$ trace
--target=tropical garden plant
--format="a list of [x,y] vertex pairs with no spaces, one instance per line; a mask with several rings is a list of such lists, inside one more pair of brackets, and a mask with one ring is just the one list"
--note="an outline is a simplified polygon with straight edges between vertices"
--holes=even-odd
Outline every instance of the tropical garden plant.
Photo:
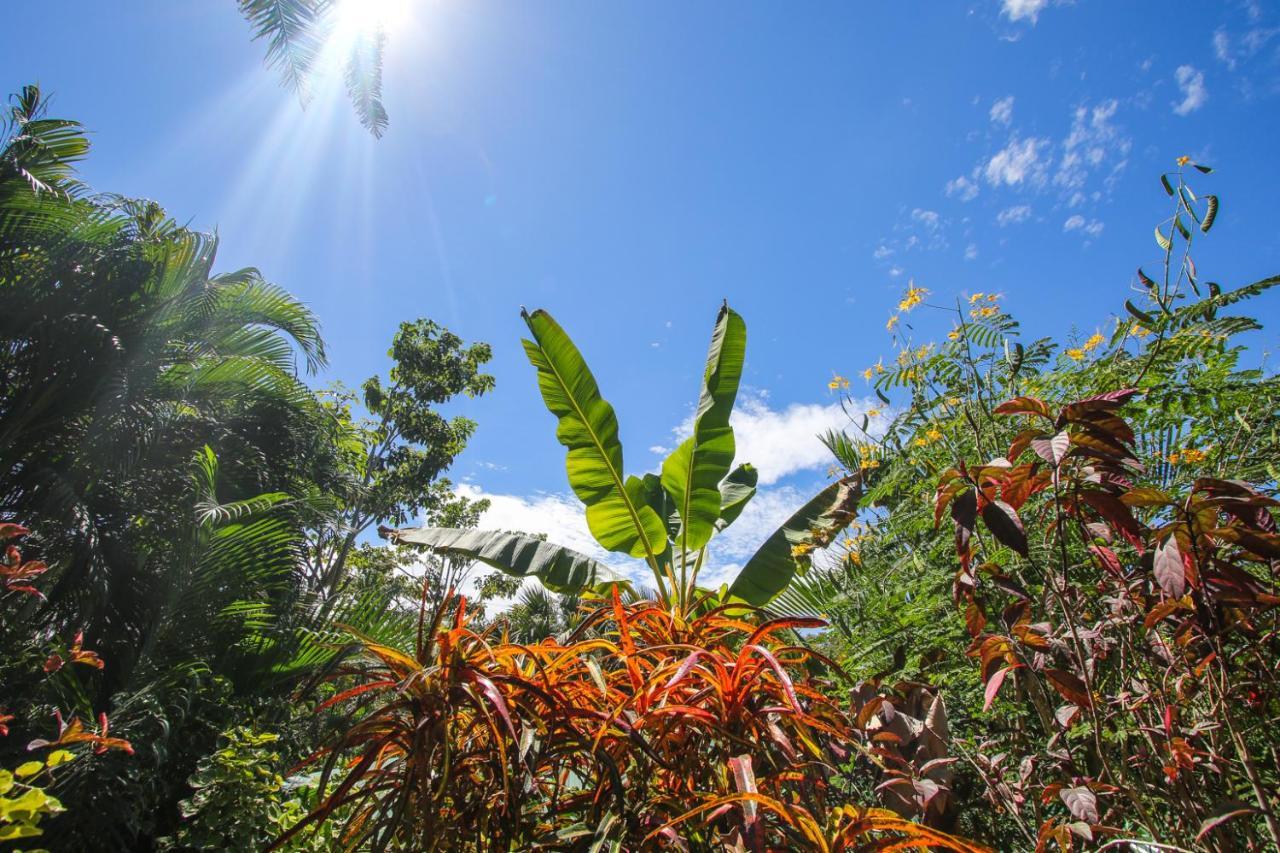
[[[1160,180],[1172,210],[1156,231],[1161,274],[1135,273],[1135,288],[1111,334],[1095,333],[1061,347],[1048,339],[1019,343],[1016,323],[994,294],[975,294],[954,307],[930,306],[926,289],[912,285],[889,324],[900,349],[896,364],[866,370],[885,408],[896,394],[908,395],[884,432],[861,420],[826,439],[843,468],[865,472],[869,482],[856,535],[845,538],[838,556],[783,594],[790,610],[828,612],[834,626],[819,645],[846,665],[858,685],[863,720],[922,681],[946,695],[951,712],[947,779],[924,773],[908,754],[885,755],[895,773],[865,761],[844,768],[851,785],[892,798],[907,785],[947,798],[934,821],[998,843],[1045,849],[1146,844],[1153,849],[1260,849],[1277,843],[1273,733],[1280,707],[1268,665],[1277,650],[1276,523],[1280,387],[1273,372],[1239,367],[1251,351],[1236,339],[1260,324],[1232,310],[1280,282],[1275,276],[1229,290],[1200,276],[1190,248],[1214,227],[1220,203],[1214,195],[1197,196],[1188,179],[1211,171],[1184,158]],[[919,344],[911,338],[918,305],[952,315],[953,327],[942,344]]]

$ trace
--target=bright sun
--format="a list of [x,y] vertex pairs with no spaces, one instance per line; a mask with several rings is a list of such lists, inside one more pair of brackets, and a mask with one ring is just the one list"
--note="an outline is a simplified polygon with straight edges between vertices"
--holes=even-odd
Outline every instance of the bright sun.
[[333,7],[333,40],[340,44],[349,44],[361,37],[381,31],[389,35],[401,28],[407,22],[413,0],[339,0]]

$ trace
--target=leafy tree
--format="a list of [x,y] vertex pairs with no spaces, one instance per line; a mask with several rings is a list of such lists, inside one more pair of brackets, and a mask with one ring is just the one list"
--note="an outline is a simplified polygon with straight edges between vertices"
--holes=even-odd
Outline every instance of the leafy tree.
[[440,478],[474,432],[476,423],[462,416],[447,418],[436,409],[458,395],[480,396],[493,388],[493,377],[480,371],[492,356],[488,344],[465,344],[460,338],[430,320],[401,323],[388,354],[394,362],[387,381],[375,376],[364,382],[362,402],[369,417],[358,421],[353,413],[354,394],[340,390],[330,395],[326,407],[331,419],[328,433],[321,433],[322,456],[332,470],[317,473],[332,479],[309,523],[308,569],[317,590],[328,596],[341,585],[345,576],[347,559],[362,534],[375,524],[401,524],[422,514],[445,525],[472,526],[487,503],[466,501],[453,493],[451,482]]

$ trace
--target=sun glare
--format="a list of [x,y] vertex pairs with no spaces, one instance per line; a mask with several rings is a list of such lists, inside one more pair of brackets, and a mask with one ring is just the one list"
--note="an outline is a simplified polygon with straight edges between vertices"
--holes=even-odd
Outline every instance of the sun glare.
[[391,35],[404,26],[408,19],[413,0],[341,0],[334,5],[332,39],[338,45],[349,45],[358,39],[375,33],[379,31]]

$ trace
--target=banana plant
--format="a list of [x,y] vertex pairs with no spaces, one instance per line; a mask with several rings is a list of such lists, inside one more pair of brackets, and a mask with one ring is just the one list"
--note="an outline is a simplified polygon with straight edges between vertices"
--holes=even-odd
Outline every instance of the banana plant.
[[[662,601],[685,612],[693,605],[712,538],[735,522],[756,493],[758,473],[751,464],[734,465],[736,447],[730,418],[738,391],[745,356],[746,332],[744,320],[725,303],[716,317],[691,434],[665,459],[660,474],[626,475],[617,417],[572,339],[545,310],[521,311],[533,339],[522,341],[546,406],[557,419],[557,439],[566,448],[568,483],[584,505],[588,530],[604,549],[645,560]],[[587,593],[620,581],[622,574],[581,553],[521,533],[425,528],[380,531],[391,541],[420,544],[444,555],[481,562],[513,575],[537,577],[546,587],[562,592]],[[795,574],[806,572],[812,552],[828,545],[855,515],[862,485],[857,475],[829,484],[767,538],[731,584],[715,593],[716,599],[762,607],[788,586]]]

